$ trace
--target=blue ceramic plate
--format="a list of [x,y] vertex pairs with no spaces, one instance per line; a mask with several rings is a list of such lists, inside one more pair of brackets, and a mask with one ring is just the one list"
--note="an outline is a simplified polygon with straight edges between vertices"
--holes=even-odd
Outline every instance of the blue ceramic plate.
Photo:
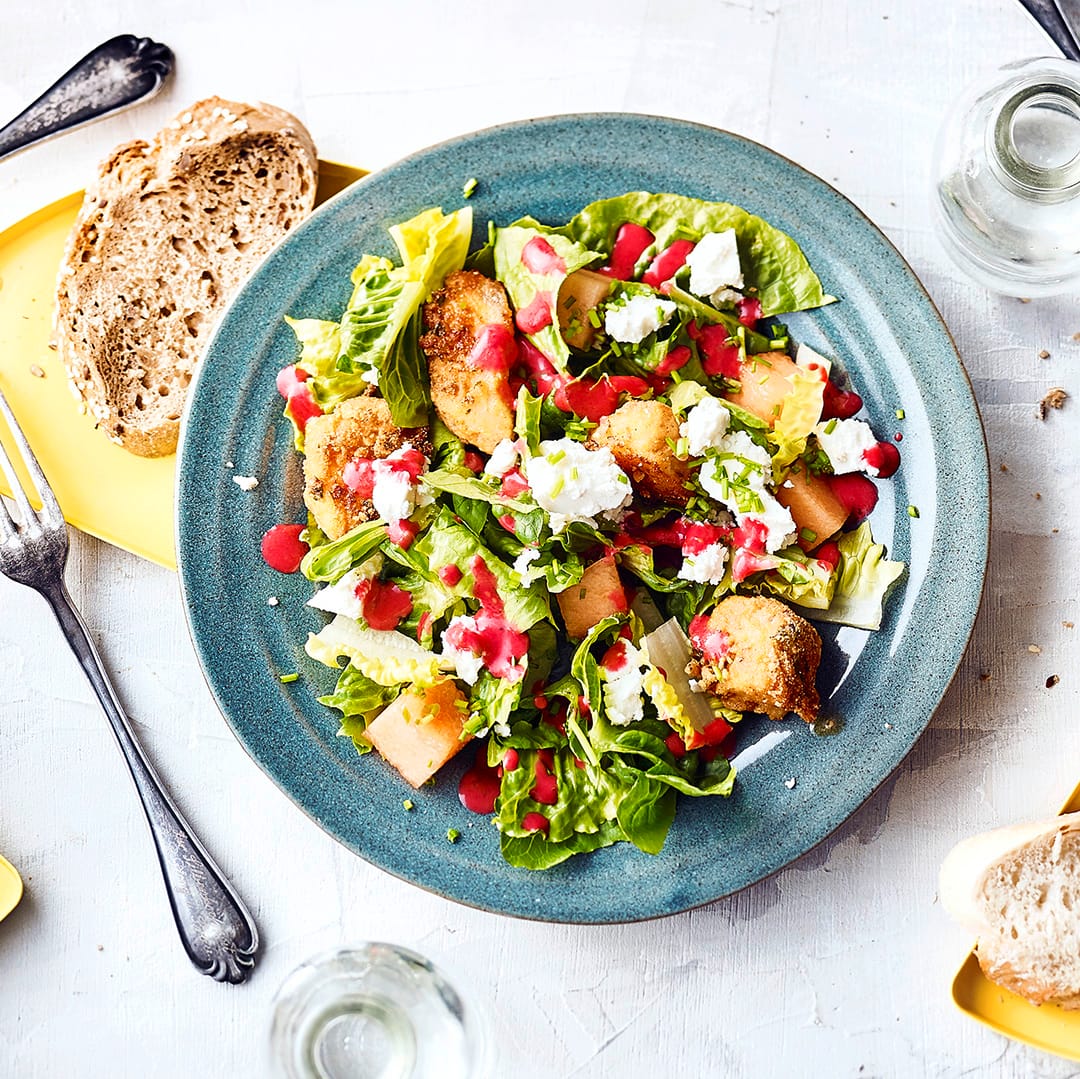
[[[320,209],[267,258],[236,298],[211,344],[188,404],[178,475],[178,555],[191,632],[209,683],[238,739],[285,792],[326,830],[376,866],[449,898],[487,910],[552,921],[606,923],[672,914],[735,892],[790,863],[825,837],[857,809],[902,760],[927,725],[961,658],[979,605],[988,541],[988,471],[984,439],[972,393],[949,334],[923,288],[894,248],[851,203],[819,179],[762,146],[725,132],[667,119],[632,115],[582,115],[537,120],[485,130],[426,150],[355,184]],[[316,696],[331,689],[335,675],[306,657],[302,644],[324,617],[304,604],[312,588],[300,575],[282,576],[262,563],[259,537],[276,522],[304,520],[301,470],[275,388],[275,373],[297,355],[284,315],[338,319],[349,295],[349,274],[362,252],[394,253],[386,229],[431,205],[457,208],[469,177],[476,177],[474,241],[484,239],[489,218],[503,225],[525,214],[561,224],[588,202],[637,189],[732,201],[794,236],[838,304],[785,319],[795,339],[842,360],[882,438],[903,430],[903,468],[883,490],[872,521],[875,535],[910,571],[892,595],[880,633],[821,627],[826,649],[819,682],[836,734],[824,737],[799,721],[743,723],[740,737],[749,745],[769,731],[791,732],[785,740],[742,772],[732,799],[683,799],[665,847],[655,858],[622,843],[538,874],[504,864],[493,825],[461,808],[455,788],[465,760],[447,767],[434,787],[415,792],[375,754],[360,758]],[[257,489],[246,493],[230,480],[233,472],[260,477]],[[295,670],[301,679],[283,686],[278,676]],[[461,831],[457,844],[446,841],[449,827]]]

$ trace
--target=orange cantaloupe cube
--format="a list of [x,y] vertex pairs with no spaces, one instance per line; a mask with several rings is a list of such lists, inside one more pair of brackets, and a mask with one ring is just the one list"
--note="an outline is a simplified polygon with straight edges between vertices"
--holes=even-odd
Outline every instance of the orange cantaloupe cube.
[[798,545],[805,551],[809,552],[822,544],[842,528],[848,516],[848,510],[833,492],[826,478],[813,473],[804,465],[800,465],[798,471],[792,471],[776,489],[777,500],[788,509],[799,531]]
[[793,384],[790,378],[797,370],[797,366],[784,352],[771,352],[750,356],[741,366],[739,379],[740,391],[724,393],[727,399],[769,424],[773,426],[780,414],[784,398],[792,391]]
[[416,689],[403,693],[367,725],[365,733],[380,754],[415,788],[419,788],[472,738],[462,738],[463,725],[467,716],[466,699],[453,681],[447,680],[425,689]]
[[628,609],[628,599],[613,559],[604,557],[586,568],[579,583],[571,586],[556,596],[569,638],[579,639],[585,636],[596,624],[609,615],[625,613]]

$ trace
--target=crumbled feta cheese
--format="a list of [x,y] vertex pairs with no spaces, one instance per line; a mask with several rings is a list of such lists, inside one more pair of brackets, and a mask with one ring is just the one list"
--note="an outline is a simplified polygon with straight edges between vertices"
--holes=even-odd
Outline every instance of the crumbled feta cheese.
[[513,570],[521,579],[525,585],[535,578],[543,575],[538,571],[533,571],[530,567],[530,563],[540,557],[540,549],[533,547],[525,547],[517,557],[512,565]]
[[863,460],[863,453],[876,445],[877,441],[869,425],[865,421],[852,419],[821,421],[812,428],[836,475],[862,471],[877,475],[877,469],[870,466]]
[[721,437],[715,445],[718,455],[707,460],[700,469],[699,478],[701,485],[710,496],[738,512],[728,485],[734,484],[759,493],[764,490],[767,479],[771,479],[771,457],[767,450],[755,443],[745,431],[732,431]]
[[494,448],[489,459],[484,468],[484,474],[501,477],[517,465],[519,455],[517,442],[509,439],[502,439]]
[[624,644],[625,666],[613,672],[602,666],[601,671],[604,681],[603,696],[607,719],[615,726],[625,726],[643,720],[643,669],[647,663],[645,655],[627,640]]
[[272,595],[268,597],[267,602],[268,606],[273,607],[279,605],[279,600],[277,596]]
[[344,574],[337,582],[325,586],[313,594],[307,601],[307,605],[314,608],[354,619],[360,619],[362,615],[362,603],[356,594],[356,587],[371,574],[363,572],[364,567],[357,567]]
[[737,514],[738,525],[742,525],[749,521],[759,521],[766,529],[765,548],[768,553],[773,553],[795,542],[797,535],[797,529],[789,510],[783,506],[769,492],[761,492],[759,496],[763,504],[763,510]]
[[473,616],[461,615],[453,618],[442,633],[443,656],[453,662],[457,677],[471,686],[475,684],[483,667],[483,658],[469,650],[455,647],[450,641],[462,631],[476,632],[478,628],[476,620]]
[[257,487],[259,482],[257,478],[253,476],[233,475],[233,482],[244,491],[250,491]]
[[408,474],[404,471],[380,470],[376,469],[372,497],[374,507],[380,518],[388,522],[395,522],[409,517],[415,508],[415,486]]
[[658,297],[643,295],[634,295],[626,302],[608,307],[605,312],[604,328],[608,336],[619,342],[636,344],[665,324],[676,311],[675,303]]
[[372,467],[374,481],[372,493],[372,503],[377,513],[382,520],[392,523],[408,518],[418,509],[433,502],[433,495],[419,483],[414,481],[406,469],[399,467],[402,458],[414,452],[411,443],[406,443],[386,458],[375,461]]
[[525,463],[526,475],[536,502],[549,513],[552,530],[558,534],[572,521],[584,521],[594,525],[596,515],[617,512],[632,501],[633,494],[629,479],[618,465],[607,446],[593,451],[570,438],[541,442],[538,454],[527,459]]
[[705,397],[687,413],[686,419],[679,427],[680,436],[688,440],[688,448],[690,456],[702,456],[708,448],[718,448],[728,428],[731,412],[716,398],[711,395]]
[[707,546],[699,552],[685,555],[682,565],[678,573],[679,578],[693,582],[719,584],[723,579],[728,550],[725,544],[717,542]]
[[786,787],[790,790],[794,789],[797,783],[797,777],[790,777],[784,781]]
[[767,450],[756,443],[743,431],[732,431],[723,436],[716,447],[717,455],[709,455],[699,471],[699,482],[704,490],[733,513],[739,526],[750,520],[759,521],[766,529],[766,550],[771,554],[794,541],[796,529],[789,511],[779,503],[767,488],[772,479],[771,458]]
[[738,251],[736,235],[733,228],[718,232],[707,233],[698,242],[685,260],[691,271],[689,289],[695,295],[712,298],[715,303],[732,302],[725,299],[724,291],[730,288],[743,289],[744,281]]

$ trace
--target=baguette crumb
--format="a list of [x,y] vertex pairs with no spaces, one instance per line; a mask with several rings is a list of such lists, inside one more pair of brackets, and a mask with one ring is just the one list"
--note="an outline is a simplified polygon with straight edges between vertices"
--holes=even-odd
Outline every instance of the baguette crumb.
[[46,373],[38,364],[32,364],[29,369],[32,376],[36,378],[46,378]]
[[233,482],[244,491],[250,491],[256,488],[259,482],[257,478],[253,476],[233,475]]

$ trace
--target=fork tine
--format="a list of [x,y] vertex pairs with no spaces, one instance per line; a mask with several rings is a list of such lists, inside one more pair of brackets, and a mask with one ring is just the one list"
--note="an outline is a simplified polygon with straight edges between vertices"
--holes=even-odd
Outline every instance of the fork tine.
[[[44,518],[50,523],[57,523],[64,520],[59,505],[37,460],[14,416],[4,395],[0,391],[0,411],[3,415],[42,503]],[[29,522],[31,515],[35,515],[7,454],[0,444],[0,465],[12,490],[12,494],[23,516],[24,526]]]

